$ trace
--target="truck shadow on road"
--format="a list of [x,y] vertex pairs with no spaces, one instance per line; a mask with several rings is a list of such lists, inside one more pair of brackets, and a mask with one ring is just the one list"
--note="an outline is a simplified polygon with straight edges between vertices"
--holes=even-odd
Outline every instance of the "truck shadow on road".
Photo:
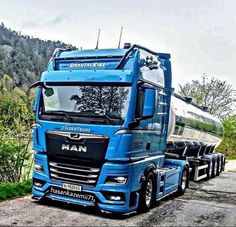
[[48,199],[44,199],[43,201],[34,201],[32,202],[39,206],[45,206],[57,209],[61,209],[63,210],[75,212],[79,212],[84,214],[89,215],[106,218],[109,219],[114,219],[123,220],[132,216],[135,214],[134,212],[129,214],[117,214],[105,212],[100,211],[97,206],[93,207],[85,207],[74,204],[70,204],[53,200]]
[[[109,219],[122,220],[130,218],[134,216],[142,216],[146,213],[132,212],[124,214],[119,214],[106,212],[102,212],[98,207],[85,207],[74,204],[70,204],[63,202],[52,200],[46,198],[42,201],[38,202],[39,201],[33,201],[36,205],[41,206],[45,206],[57,209],[60,209],[68,211],[83,213],[84,214],[94,216],[101,217],[105,219]],[[150,210],[151,213],[154,209],[158,209],[158,211],[162,212],[165,204],[177,197],[174,193],[164,198],[160,201],[155,202]]]

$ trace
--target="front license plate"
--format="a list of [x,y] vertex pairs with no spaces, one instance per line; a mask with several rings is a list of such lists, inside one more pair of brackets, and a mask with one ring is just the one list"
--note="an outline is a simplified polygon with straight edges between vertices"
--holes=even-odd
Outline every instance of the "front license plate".
[[82,191],[82,186],[70,184],[64,183],[62,185],[63,190],[64,189],[74,191]]

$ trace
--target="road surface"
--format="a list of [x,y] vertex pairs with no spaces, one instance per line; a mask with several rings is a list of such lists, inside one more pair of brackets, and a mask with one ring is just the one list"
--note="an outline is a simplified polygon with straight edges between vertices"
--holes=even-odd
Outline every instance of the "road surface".
[[143,214],[121,215],[114,215],[102,214],[95,209],[87,208],[56,202],[50,202],[45,205],[41,205],[31,200],[30,196],[2,202],[0,202],[0,225],[43,226],[45,225],[50,226],[101,226],[236,226],[236,160],[234,163],[230,162],[227,168],[228,171],[223,173],[218,177],[209,181],[203,181],[196,183],[191,181],[190,187],[183,196],[177,197],[172,196],[161,201],[159,205],[157,204],[148,212]]

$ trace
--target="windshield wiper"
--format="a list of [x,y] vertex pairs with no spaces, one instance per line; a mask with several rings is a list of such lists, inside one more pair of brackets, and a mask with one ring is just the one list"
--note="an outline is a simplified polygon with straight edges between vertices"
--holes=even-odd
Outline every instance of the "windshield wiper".
[[[107,119],[110,123],[114,125],[115,123],[107,114],[99,109],[94,110],[96,111],[92,110],[89,110],[81,112],[79,112],[77,113],[82,115],[80,116],[87,117],[103,117]],[[87,113],[86,112],[91,114],[85,115],[83,115],[83,113]]]
[[110,123],[114,125],[115,124],[114,121],[106,114],[105,113],[97,115],[97,116],[101,117],[105,117]]
[[66,112],[62,111],[47,111],[43,113],[48,114],[56,114],[57,116],[57,114],[66,116],[69,120],[70,122],[74,122],[73,118]]

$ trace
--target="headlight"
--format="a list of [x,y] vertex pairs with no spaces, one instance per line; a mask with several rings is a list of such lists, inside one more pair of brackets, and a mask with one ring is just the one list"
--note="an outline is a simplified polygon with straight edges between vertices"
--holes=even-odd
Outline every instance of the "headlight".
[[105,184],[120,184],[118,185],[126,184],[127,180],[127,177],[121,176],[116,177],[118,176],[108,176],[106,179]]
[[44,169],[42,165],[38,164],[34,164],[34,169],[35,171],[40,173],[44,173]]

